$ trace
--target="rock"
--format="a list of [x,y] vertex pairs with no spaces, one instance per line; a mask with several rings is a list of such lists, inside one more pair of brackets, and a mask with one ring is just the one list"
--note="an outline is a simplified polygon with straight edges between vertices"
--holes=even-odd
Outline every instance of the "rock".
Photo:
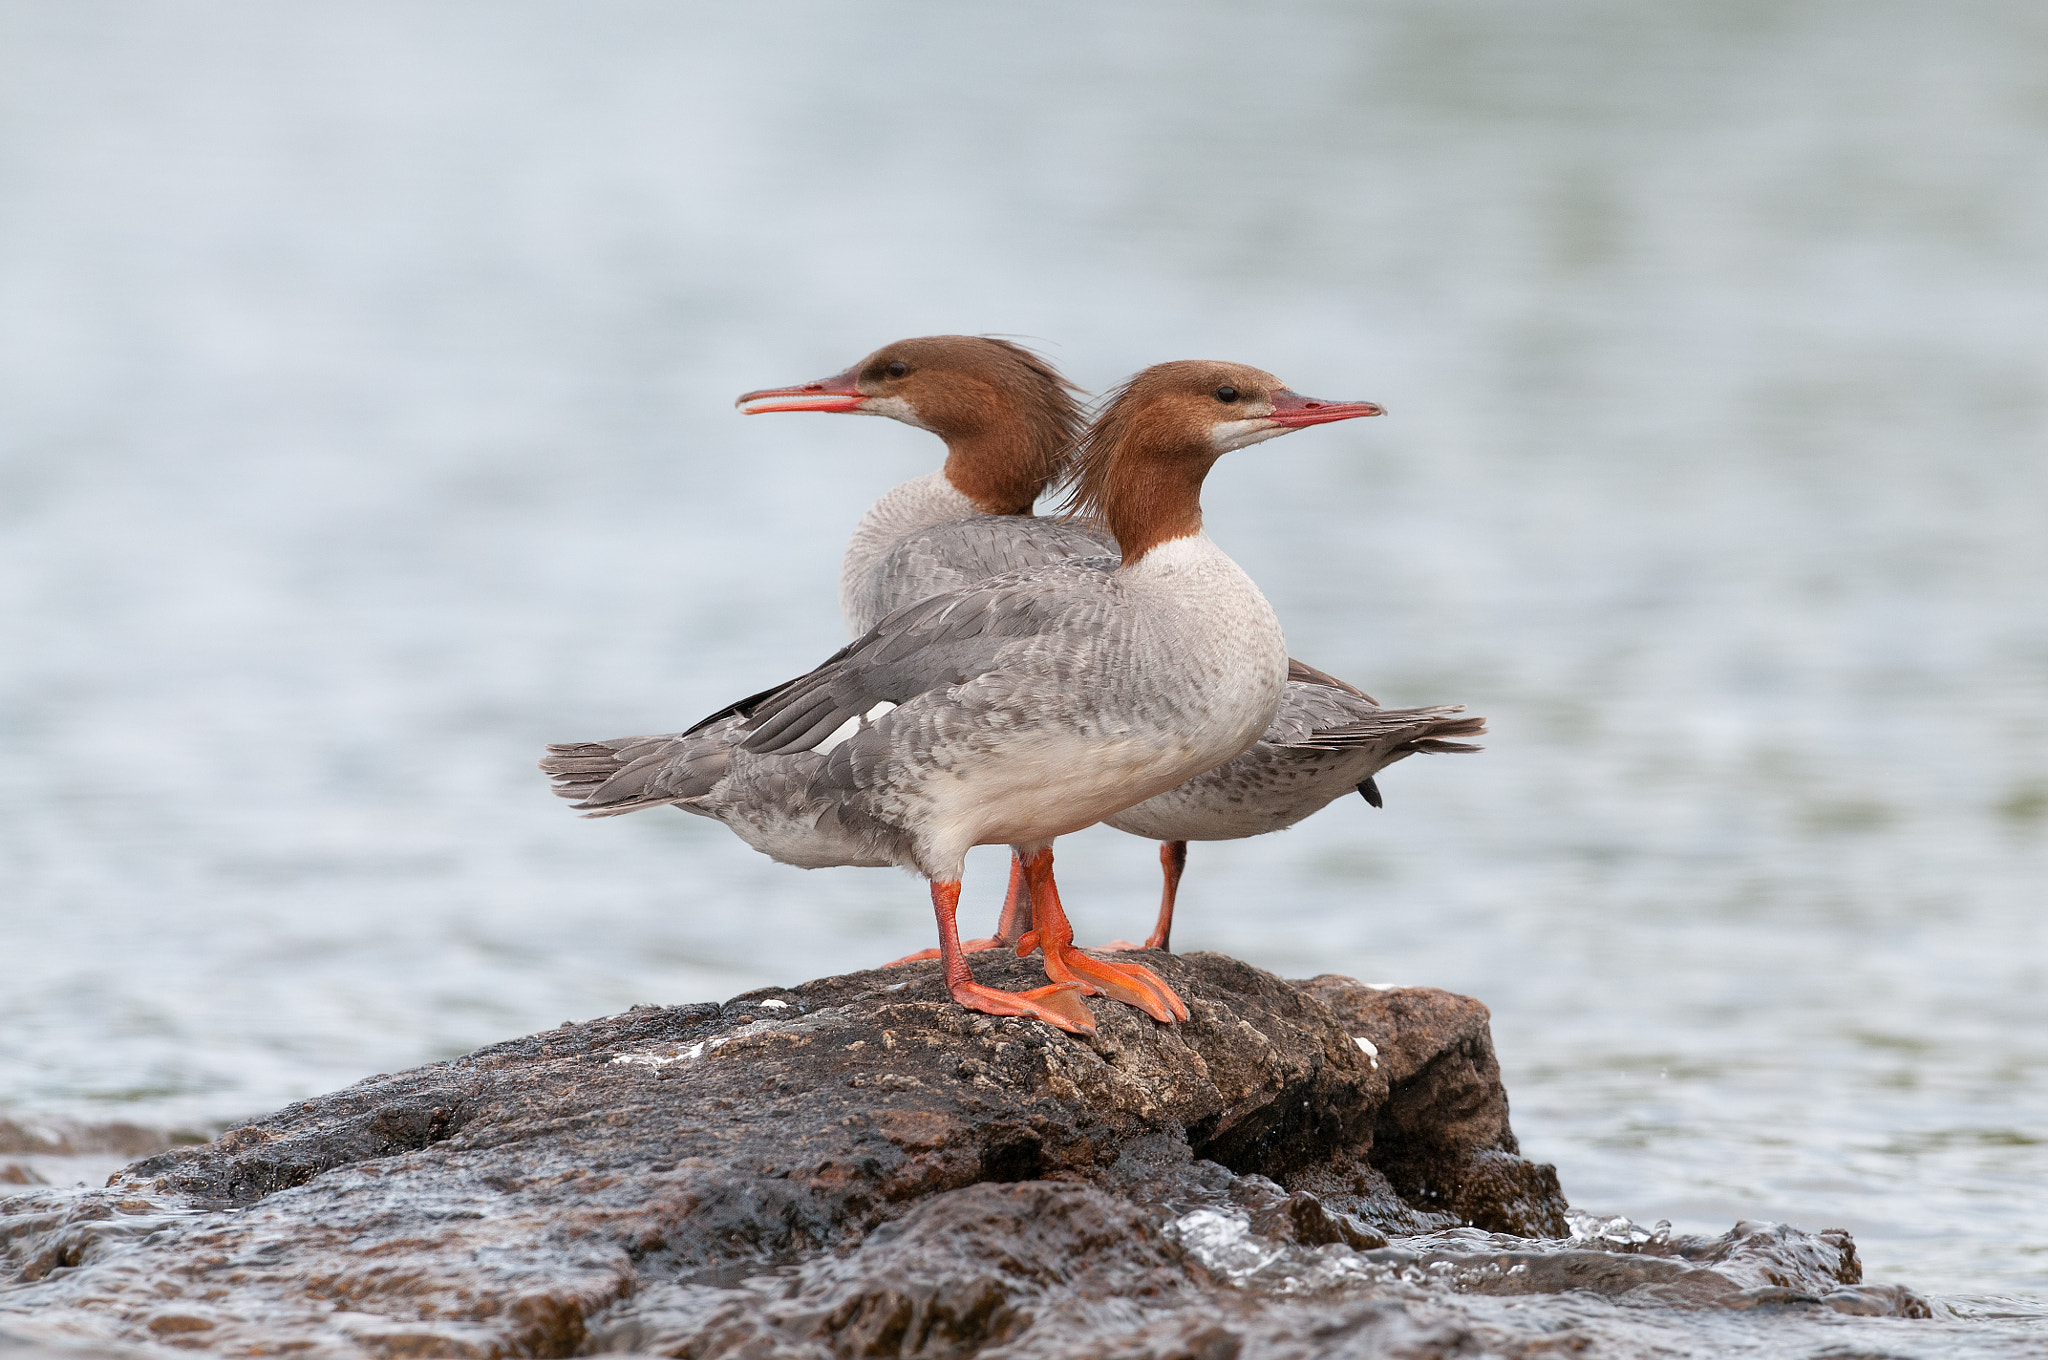
[[[1402,1200],[1418,1209],[1447,1213],[1452,1221],[1519,1236],[1556,1237],[1565,1234],[1564,1201],[1554,1168],[1524,1161],[1509,1124],[1508,1103],[1491,1043],[1489,1011],[1476,1000],[1429,988],[1371,989],[1343,976],[1325,975],[1295,984],[1326,1004],[1386,1077],[1390,1096],[1376,1112],[1368,1168],[1381,1174]],[[1302,1180],[1305,1188],[1323,1188],[1327,1178],[1320,1173]]]
[[[1373,989],[1330,975],[1295,985],[1217,954],[1147,957],[1189,1003],[1191,1019],[1171,1028],[1097,997],[1093,1039],[964,1011],[945,998],[932,963],[755,992],[718,1006],[645,1007],[367,1082],[130,1165],[99,1192],[35,1191],[0,1203],[0,1244],[11,1289],[0,1295],[0,1331],[41,1341],[381,1356],[642,1352],[709,1357],[1107,1353],[1188,1357],[1347,1353],[1475,1354],[1565,1335],[1575,1323],[1531,1312],[1530,1297],[1697,1311],[1827,1306],[1838,1316],[1910,1315],[1913,1299],[1862,1289],[1849,1242],[1774,1229],[1710,1243],[1613,1228],[1574,1240],[1554,1171],[1519,1156],[1482,1005],[1432,988]],[[1036,963],[980,955],[976,972],[997,986],[1028,986]]]

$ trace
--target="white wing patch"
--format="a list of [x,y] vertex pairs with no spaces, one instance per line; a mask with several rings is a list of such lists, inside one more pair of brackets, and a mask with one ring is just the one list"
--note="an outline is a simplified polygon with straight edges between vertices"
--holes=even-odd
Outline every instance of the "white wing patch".
[[895,703],[885,700],[878,702],[863,714],[850,717],[837,727],[812,749],[815,753],[822,754],[828,753],[851,738],[859,729],[897,707]]

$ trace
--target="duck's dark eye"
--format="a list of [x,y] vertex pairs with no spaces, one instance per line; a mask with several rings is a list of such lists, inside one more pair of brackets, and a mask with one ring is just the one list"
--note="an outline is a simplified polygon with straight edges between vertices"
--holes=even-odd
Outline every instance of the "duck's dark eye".
[[900,360],[889,362],[885,370],[888,376],[898,378],[905,376],[909,370],[907,364]]
[[1215,390],[1214,396],[1220,401],[1226,403],[1233,403],[1237,401],[1240,394],[1234,386],[1224,385]]

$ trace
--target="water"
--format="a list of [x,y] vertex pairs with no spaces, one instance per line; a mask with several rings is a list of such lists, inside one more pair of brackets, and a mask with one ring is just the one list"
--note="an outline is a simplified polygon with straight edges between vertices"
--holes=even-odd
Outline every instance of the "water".
[[[1194,848],[1175,940],[1283,970],[1444,985],[1488,1001],[1525,1149],[1556,1164],[1576,1205],[1714,1233],[1742,1216],[1852,1229],[1869,1271],[1980,1313],[2048,1309],[2048,916],[2048,14],[2030,4],[1453,4],[1115,7],[14,5],[0,11],[0,826],[0,1111],[151,1122],[232,1120],[353,1079],[639,1001],[702,999],[872,963],[930,942],[922,891],[901,874],[787,870],[694,818],[571,819],[531,768],[543,741],[668,729],[817,661],[840,641],[833,585],[843,537],[869,498],[937,461],[927,435],[887,422],[732,414],[739,390],[823,375],[889,338],[951,329],[1029,336],[1095,391],[1160,358],[1209,356],[1259,363],[1312,394],[1384,401],[1391,418],[1317,430],[1225,460],[1210,484],[1209,527],[1276,601],[1295,653],[1396,703],[1466,701],[1493,721],[1484,756],[1411,760],[1386,775],[1384,812],[1350,799],[1282,837]],[[1152,848],[1104,830],[1061,843],[1062,878],[1084,935],[1143,931],[1156,894]],[[970,865],[970,916],[992,912],[1003,868],[992,852]]]

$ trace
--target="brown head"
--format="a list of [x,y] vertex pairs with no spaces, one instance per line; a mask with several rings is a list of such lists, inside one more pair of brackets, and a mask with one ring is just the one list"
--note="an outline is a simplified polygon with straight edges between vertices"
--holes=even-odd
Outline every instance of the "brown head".
[[1100,519],[1117,536],[1127,566],[1161,543],[1201,531],[1200,488],[1212,464],[1224,453],[1314,424],[1383,414],[1383,408],[1371,402],[1338,402],[1302,397],[1271,374],[1243,365],[1214,361],[1175,361],[1147,368],[1111,394],[1075,451],[1064,513]]
[[1024,514],[1064,469],[1083,421],[1077,390],[1039,356],[1011,342],[983,337],[947,335],[906,339],[883,347],[840,374],[816,382],[746,393],[736,403],[747,415],[779,411],[825,411],[888,416],[937,434],[947,442],[946,477],[987,514]]

